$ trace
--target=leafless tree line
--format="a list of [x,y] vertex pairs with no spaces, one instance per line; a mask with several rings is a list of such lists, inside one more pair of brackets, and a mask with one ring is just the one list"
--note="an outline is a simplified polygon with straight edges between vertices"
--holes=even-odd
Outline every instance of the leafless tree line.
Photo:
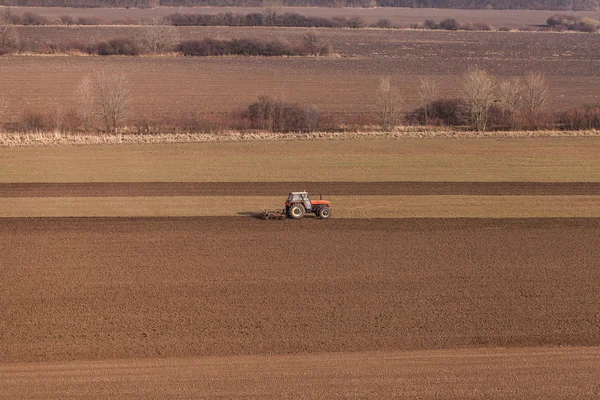
[[[475,68],[468,71],[464,76],[460,100],[453,103],[462,115],[460,121],[466,121],[475,131],[484,131],[493,126],[513,129],[542,127],[548,114],[547,108],[550,96],[547,80],[541,73],[531,73],[521,78],[512,78],[501,80],[484,70]],[[76,108],[65,111],[58,108],[42,121],[41,112],[24,113],[23,120],[28,130],[60,129],[61,126],[71,130],[88,132],[102,124],[107,132],[118,133],[125,123],[131,120],[131,92],[127,77],[122,74],[109,74],[102,71],[82,77],[77,86],[75,92]],[[260,128],[281,131],[311,131],[321,129],[339,129],[339,124],[329,116],[323,117],[317,108],[278,100],[262,101],[259,97],[259,102],[251,104],[246,112],[239,115],[241,119],[251,121],[245,125],[250,129]],[[402,92],[393,84],[391,77],[381,77],[373,99],[373,119],[385,130],[391,131],[404,120]],[[437,82],[430,78],[422,78],[418,91],[424,124],[436,124],[440,114],[435,102],[439,102]],[[573,114],[566,123],[574,127],[596,125],[596,110]],[[4,122],[9,114],[9,103],[0,97],[0,122]],[[498,125],[498,114],[506,125]],[[363,123],[355,126],[373,125]],[[165,120],[162,125],[171,123]]]
[[[543,74],[532,72],[521,78],[510,78],[502,81],[484,69],[472,68],[464,75],[459,99],[447,102],[446,107],[451,107],[453,112],[457,114],[456,119],[466,121],[475,131],[485,131],[490,128],[492,119],[500,114],[508,129],[517,129],[523,127],[534,129],[540,128],[543,123],[550,97],[550,92],[547,80]],[[374,100],[375,108],[375,116],[380,126],[385,130],[391,130],[399,124],[403,117],[401,110],[402,98],[399,89],[392,86],[390,77],[382,77],[379,83]],[[422,78],[418,90],[418,95],[421,114],[426,125],[434,124],[439,117],[440,100],[436,81],[430,78]]]
[[534,72],[528,73],[524,78],[510,78],[500,82],[497,77],[482,69],[476,68],[468,71],[464,78],[462,95],[466,108],[467,115],[474,129],[481,131],[488,129],[492,108],[497,106],[508,123],[508,129],[517,129],[517,118],[521,118],[526,126],[534,129],[539,128],[550,99],[550,92],[547,80],[543,74]]
[[[84,76],[77,85],[74,92],[75,107],[66,109],[56,106],[50,110],[41,111],[29,109],[23,110],[19,129],[26,131],[81,131],[88,132],[102,124],[107,132],[118,133],[125,123],[131,116],[131,98],[130,87],[127,77],[123,74],[109,74],[101,71],[97,73]],[[0,126],[3,127],[10,116],[10,102],[6,99],[0,96]]]

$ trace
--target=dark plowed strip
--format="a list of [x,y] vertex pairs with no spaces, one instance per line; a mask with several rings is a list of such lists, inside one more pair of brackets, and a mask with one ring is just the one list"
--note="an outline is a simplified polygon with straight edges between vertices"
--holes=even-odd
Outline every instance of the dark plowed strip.
[[95,183],[0,183],[0,197],[81,197],[186,196],[285,196],[288,192],[306,190],[316,195],[320,193],[327,195],[600,195],[600,182],[121,182],[115,183],[105,182]]
[[481,347],[576,346],[599,346],[600,219],[383,219],[272,221],[233,217],[227,218],[49,218],[0,219],[0,363],[15,362],[221,355],[319,353]]

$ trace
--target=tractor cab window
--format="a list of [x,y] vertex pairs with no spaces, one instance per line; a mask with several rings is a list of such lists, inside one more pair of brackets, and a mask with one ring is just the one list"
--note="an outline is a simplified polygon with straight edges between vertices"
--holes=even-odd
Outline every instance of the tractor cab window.
[[298,194],[290,194],[288,201],[302,201],[302,195]]

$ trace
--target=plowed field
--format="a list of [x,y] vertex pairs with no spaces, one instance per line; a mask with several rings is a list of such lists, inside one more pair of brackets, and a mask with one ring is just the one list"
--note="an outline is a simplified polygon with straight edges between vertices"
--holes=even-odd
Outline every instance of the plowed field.
[[[598,140],[593,138],[479,140],[470,139],[243,142],[160,145],[0,148],[0,397],[10,398],[127,397],[150,398],[395,398],[597,398],[600,391],[600,289],[600,201]],[[288,191],[308,189],[333,201],[334,218],[272,221],[251,218],[265,206],[281,207]],[[298,165],[310,165],[319,175],[298,174]]]
[[83,360],[113,358],[425,349],[487,346],[600,345],[599,292],[600,219],[474,220],[343,220],[270,223],[249,218],[169,218],[159,219],[0,219],[0,242],[3,248],[0,281],[4,282],[2,294],[0,358],[5,361]]
[[304,399],[364,398],[373,399],[406,398],[433,399],[496,399],[561,400],[567,398],[596,400],[600,395],[599,377],[600,352],[599,348],[525,348],[521,349],[472,349],[445,351],[334,353],[303,355],[267,355],[255,356],[171,358],[0,365],[0,390],[10,398],[157,398],[279,399],[283,398]]
[[[272,58],[250,57],[211,57],[207,58],[157,57],[3,56],[0,60],[0,84],[3,88],[3,95],[11,104],[10,110],[15,118],[25,109],[67,109],[75,104],[75,87],[84,75],[101,70],[126,73],[131,82],[136,117],[155,117],[181,112],[227,112],[246,106],[260,95],[269,95],[304,104],[315,104],[320,110],[338,113],[372,113],[376,88],[380,77],[390,75],[403,95],[405,112],[419,107],[418,86],[421,78],[427,76],[437,80],[440,97],[458,97],[461,89],[461,77],[470,65],[485,68],[503,78],[521,75],[530,71],[538,71],[547,74],[552,90],[551,108],[558,110],[580,105],[600,104],[600,49],[597,35],[513,32],[458,32],[327,29],[318,32],[323,41],[331,44],[340,57],[317,58],[305,57]],[[116,37],[137,37],[141,27],[19,27],[21,37],[38,43],[105,40]],[[295,43],[308,29],[186,27],[179,30],[182,39],[253,37],[267,39],[279,39]]]

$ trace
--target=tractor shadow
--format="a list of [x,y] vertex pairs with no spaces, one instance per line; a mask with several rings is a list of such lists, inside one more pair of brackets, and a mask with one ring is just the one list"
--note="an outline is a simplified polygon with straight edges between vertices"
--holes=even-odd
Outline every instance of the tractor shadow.
[[257,219],[262,219],[262,212],[245,211],[243,212],[237,212],[237,215],[244,216]]

